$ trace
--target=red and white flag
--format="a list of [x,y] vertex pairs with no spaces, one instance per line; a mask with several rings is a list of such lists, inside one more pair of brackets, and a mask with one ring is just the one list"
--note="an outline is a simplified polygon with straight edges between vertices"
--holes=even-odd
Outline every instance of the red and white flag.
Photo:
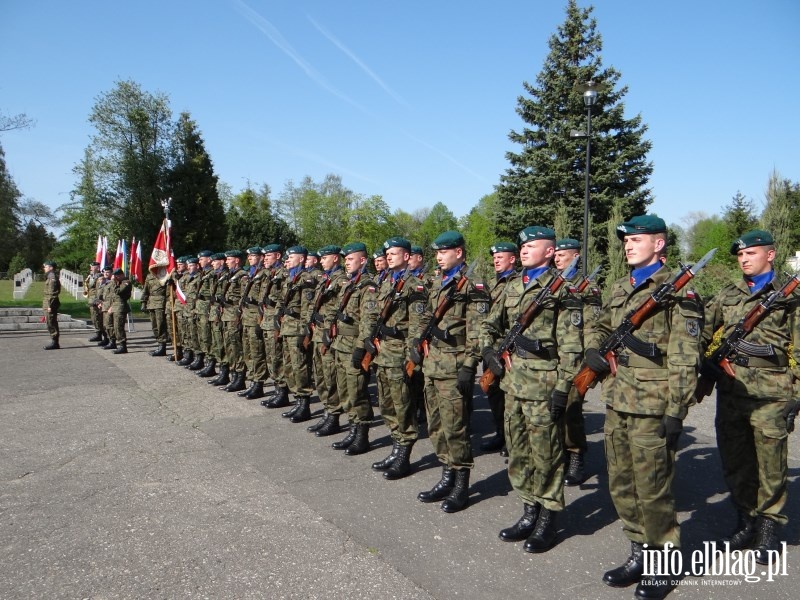
[[132,242],[130,266],[131,274],[131,278],[138,283],[142,284],[144,280],[143,277],[143,272],[141,252],[141,240],[137,242]]
[[176,297],[180,302],[180,303],[185,305],[187,301],[186,295],[179,285],[179,282],[176,278],[175,282],[176,292]]
[[96,252],[96,256],[95,260],[100,264],[100,268],[101,272],[105,267],[106,265],[107,251],[107,237],[103,236],[98,236],[98,240]]
[[118,242],[114,260],[113,265],[114,270],[122,268],[123,264],[123,241],[118,239]]
[[158,233],[149,262],[148,270],[158,277],[162,284],[165,284],[170,274],[175,268],[175,260],[172,253],[171,240],[171,223],[165,218]]

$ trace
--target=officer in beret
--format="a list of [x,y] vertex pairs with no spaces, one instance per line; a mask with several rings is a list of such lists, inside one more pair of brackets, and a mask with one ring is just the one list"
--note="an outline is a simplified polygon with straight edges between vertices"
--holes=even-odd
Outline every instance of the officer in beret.
[[225,330],[223,319],[225,304],[225,295],[230,284],[229,279],[231,274],[227,264],[227,255],[223,252],[213,255],[212,261],[217,279],[213,289],[213,300],[210,310],[210,318],[212,330],[212,341],[213,351],[220,371],[208,381],[208,385],[225,386],[230,383],[230,369],[228,363],[228,357],[226,353]]
[[45,275],[45,283],[43,297],[43,309],[48,330],[51,340],[50,344],[43,347],[46,350],[60,349],[59,340],[58,310],[60,306],[60,301],[59,296],[61,289],[61,285],[59,279],[56,275],[55,270],[57,266],[55,262],[51,261],[47,261],[43,263],[43,268]]
[[522,549],[535,553],[548,551],[555,543],[557,536],[556,516],[564,509],[563,474],[563,447],[559,424],[565,410],[570,389],[580,363],[580,333],[567,316],[563,304],[565,293],[563,285],[555,294],[547,297],[531,323],[517,339],[511,360],[514,366],[508,371],[494,346],[515,323],[537,295],[559,273],[550,266],[555,250],[556,234],[550,227],[530,226],[519,233],[521,276],[509,280],[484,324],[484,367],[494,372],[506,394],[505,417],[505,438],[509,454],[508,473],[513,488],[523,503],[523,515],[514,525],[501,531],[500,539],[511,542],[526,540]]
[[218,374],[216,370],[217,365],[221,364],[224,352],[223,332],[221,322],[221,308],[217,301],[218,286],[222,273],[226,271],[224,253],[212,253],[208,258],[208,264],[204,267],[200,293],[197,300],[205,311],[208,330],[206,334],[208,337],[205,361],[206,365],[196,374],[200,377],[205,378],[216,377]]
[[248,279],[242,292],[240,307],[242,330],[242,341],[243,355],[248,375],[252,383],[248,389],[238,392],[239,396],[251,399],[261,398],[264,394],[263,386],[267,376],[267,367],[263,331],[259,322],[259,303],[261,295],[261,288],[268,275],[263,266],[263,252],[261,246],[253,246],[247,250],[249,267],[247,275]]
[[424,263],[424,256],[423,247],[416,245],[412,245],[409,257],[409,269],[417,278],[423,279],[423,274],[425,270]]
[[117,347],[113,349],[113,354],[122,354],[127,353],[127,336],[126,332],[127,318],[130,311],[129,301],[132,291],[132,285],[122,269],[118,268],[113,271],[113,281],[110,300],[111,304],[108,311],[113,321],[115,339]]
[[[735,378],[721,372],[719,366],[706,361],[701,372],[717,381],[717,410],[715,424],[724,477],[738,515],[738,524],[726,539],[732,550],[755,548],[755,561],[767,565],[771,553],[776,557],[781,551],[779,530],[789,522],[784,510],[787,500],[787,456],[788,434],[792,432],[798,404],[797,393],[800,370],[800,322],[797,315],[798,295],[796,289],[790,296],[777,301],[746,337],[747,346],[740,347],[733,362]],[[704,336],[709,344],[719,328],[726,337],[748,312],[785,284],[787,279],[774,271],[776,251],[773,236],[765,230],[753,230],[744,234],[731,245],[731,254],[736,255],[743,277],[724,287],[707,306]]]
[[196,303],[201,280],[199,260],[197,256],[186,256],[187,274],[180,285],[186,297],[186,303],[183,308],[184,356],[177,364],[189,369],[203,367],[203,357],[199,348],[199,339],[197,326]]
[[261,304],[263,311],[261,326],[264,332],[265,347],[268,366],[268,374],[273,379],[275,391],[271,398],[264,400],[260,403],[268,408],[282,408],[290,405],[289,396],[289,391],[284,363],[283,339],[280,335],[280,318],[279,309],[288,280],[289,273],[282,263],[283,246],[277,244],[271,244],[263,248],[264,254],[263,264],[268,273],[268,280],[266,284],[262,285]]
[[480,328],[490,309],[491,299],[487,288],[481,279],[474,274],[466,273],[466,251],[464,237],[458,231],[444,231],[431,244],[443,276],[429,290],[422,322],[429,323],[440,306],[449,306],[433,329],[427,359],[417,351],[422,330],[417,330],[412,343],[411,362],[419,366],[424,358],[425,396],[429,437],[438,460],[442,465],[441,477],[431,490],[420,492],[418,499],[424,503],[442,501],[441,507],[444,512],[453,513],[464,509],[468,505],[470,472],[474,465],[470,436],[470,424],[476,372],[481,359]]
[[[578,486],[586,480],[585,467],[585,455],[588,448],[585,430],[583,410],[584,399],[574,386],[569,393],[567,405],[562,425],[566,458],[565,486]],[[568,294],[564,301],[570,319],[581,331],[581,360],[583,357],[583,334],[584,324],[592,321],[599,316],[602,302],[599,288],[592,282],[587,282],[582,292],[583,275],[576,271],[575,275],[568,283],[567,288]],[[557,239],[553,262],[556,269],[562,271],[576,258],[580,257],[581,246],[579,240],[572,238]]]
[[183,304],[178,300],[176,291],[178,286],[182,286],[182,282],[187,274],[186,261],[187,256],[179,256],[176,260],[176,269],[171,273],[167,284],[169,288],[169,303],[167,311],[167,327],[169,335],[173,342],[175,353],[166,358],[170,361],[179,362],[184,359],[183,352]]
[[[407,239],[398,236],[389,238],[383,245],[388,271],[377,291],[370,294],[368,301],[370,307],[362,324],[366,346],[373,355],[381,414],[389,429],[393,445],[391,453],[383,460],[373,463],[372,468],[383,473],[384,478],[395,481],[410,474],[410,457],[412,448],[419,435],[417,412],[405,376],[405,362],[411,348],[411,338],[408,332],[422,330],[420,325],[425,306],[426,292],[422,281],[415,277],[407,270],[411,247]],[[385,320],[379,321],[380,311],[387,305],[392,307]]]
[[243,292],[247,283],[248,272],[242,269],[245,256],[241,250],[230,250],[225,252],[226,262],[229,272],[225,285],[220,295],[225,346],[225,353],[230,380],[226,386],[220,386],[221,391],[232,392],[237,392],[245,389],[245,383],[246,367],[244,361],[242,345],[240,304]]
[[102,279],[102,275],[99,262],[93,261],[90,265],[90,270],[87,276],[84,280],[84,289],[83,294],[87,299],[91,320],[95,330],[95,334],[87,340],[90,342],[98,342],[103,338],[102,311],[97,307],[98,284]]
[[[517,245],[508,241],[496,241],[490,248],[495,275],[495,281],[491,288],[490,294],[492,306],[497,302],[509,280],[519,275],[516,268],[518,249]],[[495,428],[495,436],[481,443],[480,448],[487,452],[500,452],[502,456],[508,456],[508,451],[505,445],[504,418],[505,393],[499,385],[499,380],[495,380],[487,393],[487,399]]]
[[103,328],[102,333],[102,339],[96,344],[104,349],[112,348],[116,348],[114,341],[113,321],[108,313],[110,306],[110,296],[113,285],[112,275],[113,271],[113,267],[107,266],[102,269],[102,278],[98,283],[97,307],[101,312],[101,319]]
[[336,301],[337,307],[335,324],[328,327],[328,340],[323,340],[323,344],[328,344],[336,359],[336,382],[340,403],[333,413],[347,413],[350,425],[348,436],[332,444],[333,449],[342,450],[349,456],[365,453],[369,448],[369,428],[373,413],[367,389],[368,375],[362,369],[360,364],[365,352],[363,337],[360,333],[365,313],[375,306],[369,307],[371,301],[374,305],[375,283],[367,275],[367,250],[365,244],[357,241],[342,247],[346,276],[346,285],[340,286]]
[[377,285],[380,286],[383,280],[386,276],[388,272],[388,268],[385,250],[382,246],[375,250],[372,255],[373,264],[376,275],[375,277]]
[[197,256],[198,263],[197,284],[197,289],[194,302],[194,314],[197,345],[197,353],[194,361],[187,367],[193,371],[202,371],[206,365],[206,361],[210,359],[211,331],[209,321],[210,296],[213,278],[215,279],[211,265],[212,252],[208,250],[201,250]]
[[319,267],[320,255],[318,251],[309,251],[306,257],[304,265],[305,269],[309,271]]
[[[684,418],[693,402],[702,345],[703,307],[695,291],[686,286],[665,301],[664,306],[642,323],[635,335],[656,346],[655,354],[642,355],[629,346],[618,354],[616,376],[604,378],[600,396],[606,408],[604,432],[610,493],[625,533],[631,543],[630,555],[622,565],[606,572],[602,580],[612,587],[624,587],[639,582],[634,595],[639,598],[662,598],[671,590],[672,576],[644,575],[643,548],[668,550],[667,544],[680,548],[680,535],[672,487],[676,452]],[[584,364],[601,376],[610,372],[610,364],[597,348],[619,325],[627,315],[647,301],[658,286],[674,279],[675,274],[665,263],[668,236],[665,222],[656,215],[639,215],[617,226],[617,235],[623,242],[630,274],[614,282],[598,319],[586,327]],[[670,564],[670,556],[665,556],[665,564]]]

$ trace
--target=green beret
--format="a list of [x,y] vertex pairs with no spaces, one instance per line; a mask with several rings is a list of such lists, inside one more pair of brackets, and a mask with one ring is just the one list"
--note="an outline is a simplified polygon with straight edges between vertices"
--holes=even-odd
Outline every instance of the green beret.
[[751,247],[770,245],[774,245],[774,238],[770,233],[764,230],[751,230],[733,242],[730,251],[731,255],[736,255],[740,250]]
[[259,246],[255,246],[247,249],[247,254],[250,255],[261,255],[262,253],[262,248]]
[[189,257],[186,259],[186,263],[189,264],[197,264],[199,263],[199,259],[196,257]]
[[436,250],[457,248],[465,246],[465,241],[462,235],[456,231],[446,231],[438,236],[431,244],[432,249]]
[[92,261],[94,262],[91,262],[91,266],[100,266],[100,262],[96,261]]
[[334,254],[339,255],[341,252],[341,247],[334,245],[328,245],[319,249],[318,254],[320,257]]
[[278,252],[278,253],[282,252],[282,246],[279,244],[270,244],[268,245],[263,247],[262,250],[263,254]]
[[410,253],[413,255],[415,254],[421,256],[423,256],[423,248],[420,246],[416,245],[412,245]]
[[618,239],[624,239],[625,235],[644,234],[650,234],[665,233],[667,229],[665,221],[656,215],[641,215],[633,217],[629,220],[624,222],[617,226],[616,231]]
[[212,251],[208,250],[203,250],[199,252],[198,253],[198,257],[208,258],[212,257],[213,253]]
[[410,252],[411,248],[411,243],[407,239],[397,236],[389,238],[385,241],[383,245],[384,251],[393,247],[397,247],[402,248]]
[[111,266],[106,266],[102,269],[104,273],[105,271],[111,272],[113,271],[113,267]]
[[344,245],[340,253],[344,256],[357,252],[367,252],[366,245],[360,242],[355,242]]
[[373,252],[372,257],[373,260],[380,257],[384,257],[385,255],[385,251],[382,245],[381,247],[377,249]]
[[502,252],[506,252],[517,253],[518,249],[517,245],[512,242],[504,241],[500,241],[490,246],[490,253],[493,255]]
[[187,257],[185,256],[180,256],[176,258],[176,263],[178,263],[185,264],[186,262]]
[[556,250],[581,250],[581,243],[577,240],[573,238],[564,238],[556,240]]
[[307,258],[309,256],[314,257],[318,259],[320,258],[320,254],[319,251],[313,251],[309,250],[307,254]]
[[45,261],[44,263],[43,261],[43,266],[48,266],[54,268],[56,268],[57,264],[53,261]]
[[124,276],[125,275],[124,271],[120,268],[118,268],[113,271],[113,275],[115,276],[120,275]]
[[229,257],[239,258],[240,260],[244,260],[245,256],[244,253],[240,250],[229,250],[224,253],[226,258]]
[[211,260],[224,260],[225,258],[225,254],[223,253],[216,253],[211,255]]
[[519,240],[520,244],[540,239],[556,241],[556,236],[555,231],[551,228],[539,226],[530,226],[519,232]]
[[289,255],[297,254],[308,255],[308,250],[304,246],[298,245],[297,246],[293,246],[287,249],[286,254]]

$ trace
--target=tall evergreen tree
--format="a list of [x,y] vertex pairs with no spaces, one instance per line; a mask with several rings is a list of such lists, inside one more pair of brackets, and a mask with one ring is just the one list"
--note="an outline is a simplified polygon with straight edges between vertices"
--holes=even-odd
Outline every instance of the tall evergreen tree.
[[5,156],[2,146],[0,144],[0,271],[6,271],[11,260],[17,252],[17,241],[20,233],[19,202],[21,195],[16,185],[6,167]]
[[758,223],[758,218],[752,201],[748,200],[739,190],[732,199],[730,204],[724,207],[724,213],[723,218],[726,224],[728,230],[728,234],[731,240],[738,238],[742,234],[756,227]]
[[591,80],[600,88],[592,113],[590,188],[590,212],[598,251],[606,255],[607,242],[604,230],[615,201],[621,202],[620,209],[625,218],[642,213],[652,201],[651,190],[646,187],[653,165],[646,158],[652,144],[643,137],[647,129],[639,115],[626,120],[622,100],[628,90],[627,85],[615,90],[621,74],[612,67],[604,68],[601,58],[602,42],[591,8],[580,9],[575,0],[568,0],[566,19],[549,41],[550,51],[534,85],[523,81],[525,93],[518,98],[517,112],[524,122],[523,129],[509,133],[510,140],[521,147],[520,152],[508,152],[506,156],[510,164],[498,187],[500,206],[497,212],[496,227],[499,235],[509,237],[530,224],[554,225],[556,205],[564,203],[570,222],[582,230],[585,187],[586,139],[569,137],[572,130],[587,131],[587,111],[581,94],[575,87]]
[[274,214],[270,197],[270,187],[264,184],[258,191],[249,187],[233,197],[230,208],[226,214],[225,221],[227,228],[226,248],[243,249],[256,245],[263,245],[277,242],[285,247],[295,244],[297,240],[296,235],[282,219]]
[[800,185],[794,184],[789,180],[782,177],[775,169],[770,176],[765,194],[766,204],[761,217],[761,224],[763,228],[771,232],[775,240],[776,250],[776,259],[774,263],[777,269],[784,269],[787,257],[794,256],[796,251],[800,249],[800,236],[798,236],[798,221],[800,221]]

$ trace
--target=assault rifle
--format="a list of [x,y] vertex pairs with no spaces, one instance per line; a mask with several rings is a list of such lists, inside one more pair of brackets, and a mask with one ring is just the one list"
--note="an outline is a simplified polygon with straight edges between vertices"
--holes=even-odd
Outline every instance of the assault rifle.
[[275,316],[275,324],[274,337],[277,341],[281,337],[280,334],[281,325],[285,314],[285,310],[297,289],[297,282],[304,270],[301,268],[290,281],[287,293],[284,301]]
[[[732,364],[739,351],[749,356],[766,357],[775,357],[775,348],[771,345],[760,345],[749,342],[744,339],[770,311],[778,300],[790,296],[800,283],[800,272],[791,277],[781,289],[772,291],[759,303],[752,308],[736,325],[729,335],[724,338],[719,346],[708,359],[709,363],[715,367],[719,367],[728,377],[735,378],[735,373]],[[710,375],[701,374],[698,380],[695,392],[695,398],[698,403],[711,393],[718,379]]]
[[316,319],[321,316],[319,312],[325,299],[330,291],[331,279],[326,275],[316,300],[306,328],[306,333],[302,341],[302,346],[304,350],[308,350],[309,345],[311,344],[312,338],[316,325]]
[[361,362],[361,366],[364,372],[368,372],[371,362],[380,350],[380,344],[385,334],[384,330],[386,322],[394,305],[395,301],[402,290],[408,278],[412,273],[407,268],[405,274],[397,279],[392,286],[392,290],[388,296],[370,335],[367,339],[366,352]]
[[583,276],[581,281],[576,287],[577,293],[582,293],[595,278],[599,273],[603,264],[599,264],[589,275]]
[[348,286],[343,296],[333,320],[327,332],[323,332],[323,342],[320,348],[320,354],[325,355],[338,334],[338,321],[342,318],[346,316],[344,312],[349,302],[351,297],[357,288],[361,278],[365,271],[363,269],[358,272],[356,277]]
[[241,320],[244,310],[244,308],[248,301],[250,291],[260,270],[259,268],[252,276],[248,276],[249,278],[241,297],[237,308],[237,313],[235,322],[237,328],[241,328]]
[[274,284],[275,269],[270,267],[269,271],[267,284],[260,298],[258,303],[259,319],[259,326],[263,321],[263,319],[266,308],[266,303],[269,299],[269,295]]
[[[514,324],[502,341],[497,351],[498,355],[503,359],[507,370],[511,370],[511,355],[518,339],[540,312],[547,298],[558,292],[561,287],[574,273],[579,257],[575,256],[567,267],[553,276],[546,286],[539,291],[525,310],[516,320]],[[486,367],[479,381],[480,388],[486,393],[496,379],[496,374]]]
[[[663,283],[637,308],[627,314],[620,325],[600,344],[598,351],[609,362],[611,374],[616,375],[617,367],[616,354],[622,347],[629,347],[637,354],[645,356],[654,356],[657,350],[654,345],[646,343],[633,336],[634,332],[655,312],[666,298],[682,289],[711,259],[718,249],[714,248],[707,253],[702,259],[692,266],[680,263],[681,270],[672,281]],[[588,366],[584,366],[573,379],[573,384],[581,395],[585,394],[598,378],[598,374]]]
[[[428,356],[430,343],[433,337],[437,333],[438,325],[444,316],[454,303],[456,294],[462,290],[469,280],[477,264],[477,258],[466,270],[458,281],[456,285],[450,287],[440,301],[431,318],[423,331],[415,348],[419,362],[417,364],[421,365],[424,358]],[[413,361],[407,360],[405,366],[405,371],[410,378],[416,365]],[[463,264],[461,271],[463,272],[467,264]]]

